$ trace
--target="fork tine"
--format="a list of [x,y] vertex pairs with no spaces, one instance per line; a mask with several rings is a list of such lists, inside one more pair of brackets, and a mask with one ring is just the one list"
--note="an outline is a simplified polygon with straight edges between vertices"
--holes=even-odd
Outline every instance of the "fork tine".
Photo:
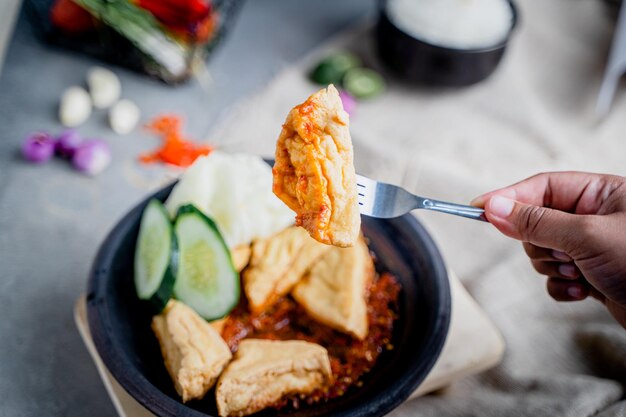
[[382,218],[390,218],[397,217],[406,213],[415,208],[414,197],[404,189],[394,185],[379,182],[363,176],[357,175],[357,185],[359,208],[361,214],[373,217]]
[[363,198],[366,196],[365,193],[365,186],[361,184],[357,184],[357,191],[358,195],[359,205],[363,205],[362,197]]
[[368,178],[358,175],[356,176],[357,182],[357,189],[359,206],[364,206],[365,202],[364,200],[366,199],[368,190],[367,183],[371,181]]
[[377,217],[374,211],[374,204],[376,196],[377,182],[369,178],[359,175],[356,176],[357,182],[357,188],[359,208],[360,213],[365,215]]

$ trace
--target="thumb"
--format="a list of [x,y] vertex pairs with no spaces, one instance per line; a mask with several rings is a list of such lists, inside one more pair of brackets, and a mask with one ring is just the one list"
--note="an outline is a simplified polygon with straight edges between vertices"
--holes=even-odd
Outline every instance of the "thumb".
[[578,231],[584,216],[572,214],[553,209],[521,203],[499,195],[495,195],[485,203],[485,213],[488,220],[499,230],[504,234],[515,239],[531,243],[537,246],[559,250],[567,253],[568,249],[576,246],[581,235]]

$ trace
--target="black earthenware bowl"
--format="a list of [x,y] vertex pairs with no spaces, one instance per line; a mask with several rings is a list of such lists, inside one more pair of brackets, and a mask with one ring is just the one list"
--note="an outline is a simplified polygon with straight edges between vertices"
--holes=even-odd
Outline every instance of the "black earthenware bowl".
[[[441,256],[429,235],[416,219],[409,215],[393,220],[380,220],[363,217],[363,230],[383,269],[393,272],[404,287],[400,296],[400,317],[396,323],[392,342],[394,349],[383,353],[361,388],[356,388],[336,400],[289,414],[300,416],[381,416],[401,404],[425,378],[439,356],[448,331],[451,304],[448,278]],[[157,341],[150,328],[151,314],[137,299],[133,281],[133,259],[141,214],[149,199],[146,199],[126,215],[111,232],[102,245],[95,260],[88,286],[87,305],[88,321],[96,348],[110,372],[128,393],[157,416],[178,417],[198,417],[217,416],[213,390],[205,400],[182,404],[165,369]],[[172,189],[172,184],[152,196],[164,201]],[[279,412],[268,411],[257,414],[265,416],[279,416]]]
[[380,0],[379,5],[379,18],[376,33],[378,52],[382,60],[398,75],[405,80],[419,84],[435,86],[465,86],[477,83],[492,74],[500,62],[513,31],[518,22],[518,12],[513,2],[508,0],[512,11],[512,25],[506,38],[497,44],[490,47],[473,49],[459,49],[440,46],[412,36],[395,26],[386,13],[386,0]]

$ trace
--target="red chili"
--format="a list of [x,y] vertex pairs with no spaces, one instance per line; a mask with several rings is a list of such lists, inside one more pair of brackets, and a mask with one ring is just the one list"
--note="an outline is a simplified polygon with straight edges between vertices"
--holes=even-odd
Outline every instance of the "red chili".
[[145,127],[163,137],[163,143],[161,147],[150,153],[140,155],[140,161],[144,163],[149,163],[162,162],[181,167],[186,167],[190,165],[200,156],[208,154],[214,149],[207,145],[199,145],[190,140],[184,138],[180,131],[182,127],[182,122],[180,116],[170,115],[164,115],[156,118]]
[[50,17],[52,24],[56,27],[69,34],[79,34],[95,28],[94,19],[90,13],[72,1],[70,0],[56,0],[50,10]]
[[138,6],[151,12],[155,17],[158,20],[166,26],[176,29],[182,29],[186,30],[197,24],[208,17],[211,13],[212,8],[209,2],[201,0],[136,0]]

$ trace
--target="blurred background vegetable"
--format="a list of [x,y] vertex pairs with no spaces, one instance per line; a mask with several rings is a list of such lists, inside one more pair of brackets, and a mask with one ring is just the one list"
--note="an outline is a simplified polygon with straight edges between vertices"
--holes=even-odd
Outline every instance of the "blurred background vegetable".
[[188,79],[201,64],[208,58],[232,25],[243,0],[26,0],[25,7],[34,30],[44,41],[91,55],[108,62],[118,64],[156,77],[169,83],[177,83]]
[[55,145],[51,136],[45,132],[35,132],[35,133],[28,135],[25,139],[22,146],[22,154],[25,159],[31,162],[38,163],[42,163],[48,161],[53,156]]
[[159,162],[181,167],[186,167],[192,164],[198,157],[209,154],[213,149],[211,146],[198,144],[182,135],[182,121],[180,116],[174,115],[163,115],[157,117],[148,124],[146,128],[151,131],[162,137],[163,143],[159,148],[152,152],[140,156],[140,161],[144,163],[154,163]]
[[63,132],[57,137],[55,145],[55,152],[59,157],[67,159],[71,159],[73,156],[76,150],[83,141],[83,139],[77,131],[72,129],[68,129]]
[[73,167],[82,172],[88,175],[96,175],[103,171],[111,162],[111,152],[107,143],[101,140],[94,139],[85,142],[78,147],[73,155],[72,162]]
[[72,86],[65,90],[60,100],[59,109],[59,119],[64,126],[69,127],[75,127],[86,121],[92,112],[92,103],[88,92],[82,88],[77,86]]

